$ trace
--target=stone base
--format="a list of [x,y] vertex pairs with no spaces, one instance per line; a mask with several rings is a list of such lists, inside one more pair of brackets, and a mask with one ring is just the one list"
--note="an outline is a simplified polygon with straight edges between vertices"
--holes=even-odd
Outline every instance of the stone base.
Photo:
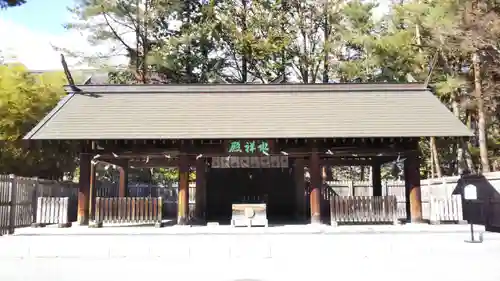
[[311,217],[310,224],[313,225],[321,225],[322,223],[321,217],[318,215],[312,215]]
[[268,220],[264,218],[259,218],[261,219],[232,219],[230,224],[231,224],[232,227],[247,226],[245,227],[259,226],[268,227]]
[[46,226],[46,224],[38,223],[33,223],[32,222],[31,227],[36,228],[42,228]]
[[72,226],[72,223],[70,222],[66,222],[68,223],[62,223],[58,224],[58,228],[68,228]]
[[160,222],[156,222],[154,226],[156,228],[160,228],[164,227],[164,223]]
[[191,228],[191,225],[187,224],[176,224],[172,227],[181,228]]
[[322,227],[327,225],[320,222],[312,222],[308,224],[308,226],[315,227]]
[[190,219],[189,223],[190,225],[203,226],[207,224],[205,219],[196,217],[194,217]]
[[103,227],[103,223],[101,222],[92,222],[88,224],[89,228],[101,228]]

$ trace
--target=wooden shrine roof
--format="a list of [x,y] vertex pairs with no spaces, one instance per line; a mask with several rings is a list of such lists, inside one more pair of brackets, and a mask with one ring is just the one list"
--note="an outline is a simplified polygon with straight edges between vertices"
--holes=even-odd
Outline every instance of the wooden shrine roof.
[[328,138],[462,136],[470,136],[471,132],[422,84],[214,84],[208,85],[193,84],[189,85],[83,85],[67,89],[68,95],[35,127],[26,135],[25,139],[177,139],[282,138]]

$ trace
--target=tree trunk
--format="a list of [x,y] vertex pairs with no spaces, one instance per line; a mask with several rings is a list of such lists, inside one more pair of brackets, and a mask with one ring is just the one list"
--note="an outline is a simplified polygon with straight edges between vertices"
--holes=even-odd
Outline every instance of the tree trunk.
[[429,152],[430,158],[429,156],[431,173],[431,178],[435,178],[435,174],[434,157],[433,150],[431,148],[430,141],[429,144]]
[[365,166],[361,166],[360,169],[360,180],[363,181],[365,180]]
[[[463,138],[459,138],[456,145],[457,169],[457,174],[459,175],[466,174],[470,173],[474,171],[474,165],[470,151],[466,142]],[[454,115],[460,120],[460,110],[458,102],[456,98],[452,102],[452,107]]]
[[323,76],[323,83],[328,83],[329,81],[328,73],[329,71],[329,60],[328,62],[329,54],[329,50],[330,30],[328,18],[329,14],[329,8],[328,1],[325,1],[324,13],[324,24],[323,28],[324,32],[324,45]]
[[[282,83],[287,83],[287,78],[286,55],[286,47],[283,46],[281,52],[281,67]],[[285,33],[286,16],[287,12],[286,0],[282,0],[281,5],[281,12],[280,10],[281,21],[280,26],[281,30],[280,30],[282,35],[286,34]]]
[[[194,72],[193,74],[194,68],[191,60],[192,50],[192,39],[190,39],[186,47],[187,47],[186,51],[187,55],[185,55],[186,70],[187,82],[189,83],[193,83],[194,81],[193,76],[194,78]],[[184,7],[186,14],[188,28],[192,27],[191,26],[192,11],[191,2],[189,1],[185,1],[185,7]]]
[[143,17],[144,15],[143,24],[143,29],[142,47],[143,51],[142,64],[142,83],[147,85],[148,81],[148,72],[147,57],[149,52],[148,31],[149,9],[148,1],[144,1],[144,8]]
[[476,99],[478,119],[478,137],[480,152],[480,157],[481,169],[483,173],[490,172],[490,169],[488,155],[487,139],[486,128],[486,119],[484,109],[484,99],[482,91],[481,80],[480,58],[477,52],[475,52],[472,57],[474,72],[475,97]]
[[243,45],[242,64],[242,83],[247,83],[248,81],[248,62],[249,54],[247,53],[249,50],[249,43],[246,38],[247,26],[247,0],[243,0],[242,2],[243,6],[242,25],[242,32],[244,36],[245,40]]
[[[433,178],[434,176],[434,168],[435,166],[435,170],[438,177],[442,177],[442,171],[438,155],[438,151],[436,146],[435,137],[430,137],[430,141],[429,145],[431,161],[431,174]],[[420,46],[422,45],[421,38],[420,27],[418,23],[415,26],[416,40],[418,45]],[[429,73],[431,73],[432,69],[432,65]],[[425,67],[426,66],[422,66],[422,71]],[[419,50],[420,54],[422,51],[420,48]]]
[[135,71],[138,82],[142,82],[142,78],[140,75],[141,70],[140,61],[141,63],[140,47],[141,33],[140,35],[141,30],[140,17],[140,0],[136,0],[136,21],[137,25],[136,30],[136,59],[135,57],[136,62],[135,67]]
[[[468,143],[463,140],[462,139],[462,144],[464,147],[465,157],[468,167],[470,167],[470,172],[476,172],[476,167],[472,159],[472,156],[470,152],[469,145]],[[471,118],[470,114],[466,114],[466,124],[469,129],[471,129]]]
[[460,139],[460,143],[462,147],[462,151],[464,152],[465,161],[467,170],[465,172],[467,173],[471,173],[476,171],[475,167],[469,147],[467,143],[467,142],[462,139]]
[[442,177],[442,171],[438,155],[438,152],[436,144],[435,137],[431,137],[430,140],[430,148],[432,152],[434,165],[435,166],[435,170],[438,178]]

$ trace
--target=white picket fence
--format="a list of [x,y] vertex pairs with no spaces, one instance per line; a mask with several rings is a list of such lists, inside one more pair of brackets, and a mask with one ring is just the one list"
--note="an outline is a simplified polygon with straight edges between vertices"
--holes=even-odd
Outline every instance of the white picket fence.
[[429,220],[431,224],[437,224],[441,222],[458,222],[460,223],[464,221],[463,219],[462,200],[460,195],[452,195],[451,198],[444,198],[430,197],[428,205],[428,214],[423,214],[423,218]]
[[34,226],[43,226],[51,224],[57,224],[61,227],[66,227],[70,225],[69,218],[69,197],[39,197],[37,200],[37,210],[36,222]]
[[[463,222],[462,200],[460,194],[455,195],[453,194],[460,176],[454,176],[452,177],[446,177],[435,179],[426,179],[421,181],[421,193],[423,218],[433,223],[450,222]],[[338,196],[373,196],[373,192],[372,183],[368,181],[332,181],[327,183]],[[397,197],[398,213],[398,218],[403,219],[407,218],[406,210],[405,181],[386,181],[382,183],[382,196],[393,195]],[[495,188],[500,192],[500,172],[491,172],[484,175]]]

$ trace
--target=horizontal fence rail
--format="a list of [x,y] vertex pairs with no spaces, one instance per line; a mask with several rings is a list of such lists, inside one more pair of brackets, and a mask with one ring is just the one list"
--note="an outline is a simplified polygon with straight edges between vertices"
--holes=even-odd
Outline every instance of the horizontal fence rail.
[[42,227],[51,224],[57,224],[61,227],[67,227],[71,225],[71,223],[69,219],[70,215],[70,202],[69,197],[39,197],[37,201],[37,209],[36,222],[33,226],[40,226]]
[[379,196],[375,197],[363,196],[335,196],[330,199],[331,217],[331,224],[336,225],[340,223],[394,223],[394,224],[398,222],[397,213],[397,200],[395,196]]
[[162,198],[136,197],[110,198],[97,197],[96,200],[95,221],[98,226],[100,226],[104,223],[161,223],[162,219],[163,207]]
[[463,219],[463,215],[462,200],[461,195],[451,195],[450,198],[442,198],[431,196],[429,202],[429,221],[433,224],[437,224],[443,222],[457,222],[461,223],[465,221]]

